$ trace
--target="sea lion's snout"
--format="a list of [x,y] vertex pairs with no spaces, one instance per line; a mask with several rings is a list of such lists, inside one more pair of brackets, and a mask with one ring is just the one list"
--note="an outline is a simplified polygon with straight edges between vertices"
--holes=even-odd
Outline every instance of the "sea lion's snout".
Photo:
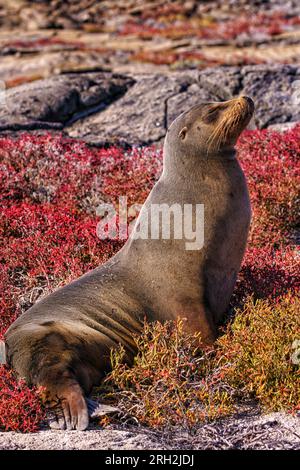
[[251,98],[245,95],[243,95],[239,97],[238,96],[237,100],[241,107],[245,109],[246,112],[252,116],[254,112],[255,107],[254,102]]
[[[250,117],[251,118],[254,112],[255,106],[253,100],[249,97],[245,95],[243,95],[223,103],[228,105],[227,106],[225,110],[225,115],[226,113],[229,120],[230,118],[231,113],[235,115],[236,116],[240,115],[240,121],[242,121],[243,117]],[[239,120],[237,118],[237,124]]]
[[207,141],[209,150],[216,150],[234,147],[239,136],[249,123],[253,115],[255,107],[253,100],[247,96],[240,96],[231,100],[219,104],[219,116],[217,121],[215,122]]
[[254,103],[252,99],[249,97],[244,95],[240,97],[242,98],[242,99],[246,101],[249,106],[253,107],[254,110]]

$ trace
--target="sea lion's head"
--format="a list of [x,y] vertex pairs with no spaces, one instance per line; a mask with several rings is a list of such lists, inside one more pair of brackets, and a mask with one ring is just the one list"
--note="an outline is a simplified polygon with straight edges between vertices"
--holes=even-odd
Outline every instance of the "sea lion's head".
[[241,133],[247,126],[254,112],[254,104],[251,98],[244,96],[239,97],[228,101],[220,102],[208,102],[197,105],[193,107],[188,111],[183,113],[174,120],[168,130],[165,141],[165,150],[175,148],[177,154],[192,156],[224,155],[233,151],[238,138]]

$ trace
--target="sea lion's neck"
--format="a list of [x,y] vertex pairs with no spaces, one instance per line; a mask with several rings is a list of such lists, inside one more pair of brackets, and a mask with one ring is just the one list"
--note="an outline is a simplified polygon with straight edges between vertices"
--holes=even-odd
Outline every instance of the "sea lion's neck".
[[172,153],[164,151],[163,166],[163,176],[168,177],[174,175],[178,178],[180,175],[185,177],[195,175],[199,172],[203,173],[207,167],[211,164],[215,165],[219,162],[221,164],[225,162],[236,161],[236,150],[233,148],[228,150],[217,151],[210,153],[201,153],[193,155],[184,155],[180,153],[172,152]]

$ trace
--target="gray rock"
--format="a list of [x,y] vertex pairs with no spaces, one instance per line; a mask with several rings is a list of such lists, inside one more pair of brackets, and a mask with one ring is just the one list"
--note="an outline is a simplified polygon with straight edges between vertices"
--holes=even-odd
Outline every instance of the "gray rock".
[[296,122],[300,120],[300,110],[295,94],[298,88],[293,86],[300,78],[299,68],[292,66],[263,66],[229,67],[221,67],[208,69],[200,73],[196,72],[176,73],[164,75],[147,75],[135,76],[136,82],[127,93],[102,112],[92,115],[86,119],[73,125],[67,129],[68,135],[81,138],[95,144],[110,143],[127,143],[131,145],[151,144],[162,140],[168,127],[175,117],[185,110],[201,101],[214,101],[225,100],[240,94],[250,95],[256,103],[256,111],[254,119],[254,126],[260,128],[265,128],[271,125],[289,122]]
[[85,140],[89,143],[99,145],[115,144],[138,145],[147,145],[161,142],[168,127],[175,117],[190,107],[202,101],[216,101],[225,100],[240,94],[246,94],[252,97],[256,104],[254,124],[257,128],[300,122],[300,67],[285,65],[260,65],[240,67],[220,67],[197,71],[176,72],[161,74],[116,75],[108,72],[98,73],[76,73],[62,75],[9,89],[6,94],[6,105],[0,109],[0,131],[39,129],[63,129],[67,135]]
[[[126,143],[132,145],[152,144],[164,138],[168,124],[168,103],[171,98],[184,95],[192,85],[196,85],[196,89],[193,93],[193,99],[201,99],[201,93],[197,83],[197,73],[191,72],[184,74],[176,73],[168,75],[145,75],[135,76],[135,83],[125,95],[108,107],[105,111],[93,115],[70,126],[66,130],[70,136],[82,138],[87,141],[98,145],[106,143]],[[171,112],[174,117],[187,108],[182,105],[174,114],[174,105]]]
[[212,96],[216,96],[219,100],[227,100],[240,93],[242,88],[242,77],[241,68],[237,67],[230,67],[225,66],[221,67],[217,67],[209,68],[199,73],[199,82],[200,86],[208,91]]
[[269,126],[268,125],[268,129],[273,130],[277,132],[285,132],[289,130],[294,129],[292,128],[300,122],[285,122],[287,123],[283,123],[273,124]]
[[[100,145],[110,143],[136,145],[147,145],[159,142],[164,138],[167,128],[178,115],[195,104],[205,101],[218,101],[231,98],[240,82],[237,68],[230,68],[227,75],[219,69],[213,69],[216,75],[208,73],[206,78],[205,73],[199,75],[198,71],[175,72],[163,75],[159,74],[137,75],[133,76],[136,82],[127,93],[102,112],[95,114],[68,127],[66,131],[70,136],[80,138],[94,144]],[[219,78],[223,77],[223,81]]]
[[247,66],[241,69],[242,77],[242,92],[254,98],[256,105],[255,122],[258,128],[266,128],[273,124],[300,121],[300,69],[295,66],[269,66],[261,65],[259,66]]
[[133,79],[109,73],[82,73],[80,74],[69,74],[57,76],[8,89],[5,93],[5,99],[0,108],[0,131],[11,130],[19,130],[43,128],[56,129],[62,129],[66,123],[92,111],[102,109],[126,92],[129,86],[133,84]]
[[217,99],[216,95],[213,95],[210,91],[203,87],[199,86],[199,83],[195,82],[188,86],[186,90],[183,89],[180,93],[173,95],[167,100],[166,105],[167,126],[169,126],[176,117],[180,114],[196,104],[214,99]]
[[300,70],[298,66],[282,65],[264,65],[247,66],[239,68],[237,67],[221,67],[208,69],[200,73],[199,81],[202,86],[211,90],[212,94],[219,95],[221,99],[227,99],[234,95],[244,94],[253,98],[256,104],[256,109],[254,121],[258,128],[266,128],[273,124],[291,122],[295,122],[300,120],[300,83],[296,83],[300,78]]

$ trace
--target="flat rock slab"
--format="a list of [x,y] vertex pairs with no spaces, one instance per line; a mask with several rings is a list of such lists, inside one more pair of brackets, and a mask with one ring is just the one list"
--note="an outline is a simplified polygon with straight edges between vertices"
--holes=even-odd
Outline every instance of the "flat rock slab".
[[[11,31],[7,32],[0,31],[0,80],[5,81],[7,88],[13,87],[23,83],[45,78],[63,73],[80,72],[96,72],[102,70],[116,73],[131,74],[143,73],[162,74],[174,71],[191,70],[196,68],[203,70],[213,64],[220,66],[229,66],[238,63],[244,63],[246,57],[249,64],[298,64],[300,60],[300,31],[291,31],[272,37],[271,42],[267,39],[252,37],[249,43],[249,38],[231,40],[211,39],[203,39],[196,37],[188,37],[181,39],[173,39],[154,36],[148,40],[131,35],[121,36],[105,33],[86,33],[76,30],[42,30],[30,33],[22,31],[17,31],[18,42],[13,40]],[[173,64],[151,62],[158,55],[170,59],[170,54],[175,54]],[[201,50],[202,59],[192,56]],[[191,54],[190,59],[184,59],[184,54]],[[144,61],[147,56],[150,61]]]
[[227,92],[227,97],[243,94],[250,96],[254,99],[256,106],[254,121],[257,128],[266,128],[273,124],[277,123],[296,122],[300,120],[300,81],[300,68],[296,66],[258,65],[256,66],[234,67],[221,67],[208,69],[200,75],[200,81],[207,89],[210,84],[212,93],[217,93],[219,89]]
[[[90,116],[67,127],[66,131],[70,136],[81,138],[88,142],[100,145],[104,143],[126,143],[130,145],[149,145],[160,141],[164,138],[169,122],[170,114],[175,117],[192,104],[208,99],[208,94],[197,85],[198,73],[189,72],[182,74],[178,73],[167,75],[144,75],[134,76],[135,84],[121,98],[101,112]],[[170,103],[171,98],[180,97],[186,98],[191,95],[191,99],[174,108]]]
[[134,83],[133,79],[110,73],[83,73],[56,76],[11,88],[1,95],[0,118],[0,131],[12,130],[45,129],[61,129],[69,122],[87,113],[103,109],[126,92],[129,87]]
[[66,131],[70,136],[80,138],[94,144],[126,142],[131,145],[149,145],[162,140],[169,125],[182,112],[201,101],[217,101],[229,99],[240,94],[246,94],[253,98],[256,104],[256,111],[253,124],[258,128],[266,128],[270,125],[291,122],[298,122],[300,118],[300,109],[297,94],[300,98],[300,68],[293,66],[248,66],[243,68],[233,67],[220,67],[208,69],[202,72],[195,71],[179,72],[162,75],[142,75],[134,76],[135,83],[120,99],[115,101],[102,112],[94,114],[67,127]]
[[296,66],[283,65],[258,65],[241,67],[218,67],[207,69],[201,72],[194,70],[161,74],[142,74],[120,75],[108,72],[88,73],[73,73],[56,76],[11,88],[0,96],[6,98],[0,109],[0,131],[12,131],[46,129],[62,129],[68,135],[96,145],[124,144],[129,145],[150,145],[162,142],[168,127],[175,117],[199,102],[225,100],[240,94],[250,95],[256,103],[254,127],[261,128],[300,121],[300,68]]
[[41,431],[37,433],[23,434],[14,432],[0,433],[0,450],[119,450],[136,450],[149,449],[153,450],[208,449],[220,450],[225,449],[270,449],[274,450],[293,449],[300,449],[300,418],[282,413],[274,413],[266,415],[255,414],[246,416],[242,416],[200,426],[197,432],[191,435],[179,428],[170,432],[155,432],[136,427],[117,429],[113,427],[104,429],[91,429],[87,431]]

